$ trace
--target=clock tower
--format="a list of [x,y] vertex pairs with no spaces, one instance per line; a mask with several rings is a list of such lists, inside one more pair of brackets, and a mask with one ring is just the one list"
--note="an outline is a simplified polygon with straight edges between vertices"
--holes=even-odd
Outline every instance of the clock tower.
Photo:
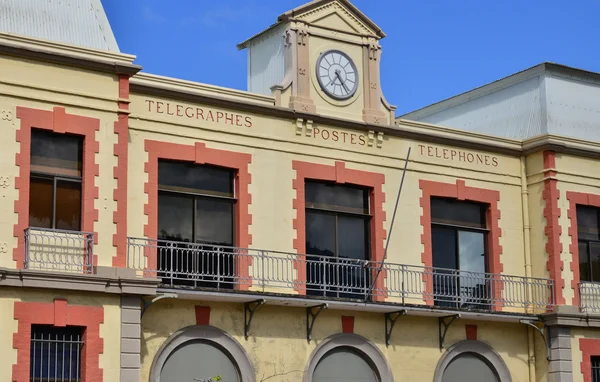
[[379,27],[347,0],[315,0],[278,16],[276,24],[238,45],[239,49],[248,48],[248,91],[273,95],[278,106],[289,107],[300,113],[313,113],[351,120],[359,120],[370,124],[381,125],[393,125],[395,108],[386,101],[381,89],[380,73],[381,48],[379,41],[386,35]]

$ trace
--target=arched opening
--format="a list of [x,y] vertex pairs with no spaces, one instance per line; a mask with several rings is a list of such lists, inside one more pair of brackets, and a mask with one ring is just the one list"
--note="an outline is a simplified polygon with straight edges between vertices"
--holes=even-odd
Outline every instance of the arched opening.
[[318,363],[313,374],[312,382],[341,382],[345,381],[368,382],[381,382],[376,372],[373,368],[369,361],[362,354],[350,347],[341,347],[335,348],[327,353]]
[[222,330],[209,326],[192,326],[179,330],[166,340],[156,354],[150,372],[150,382],[210,381],[215,376],[221,376],[223,381],[234,382],[255,382],[255,372],[246,353],[238,342]]
[[458,343],[449,348],[439,361],[435,374],[434,382],[477,382],[481,381],[492,382],[510,382],[512,381],[508,368],[500,356],[487,344],[477,341],[466,340]]
[[484,358],[475,353],[467,352],[459,355],[453,359],[448,365],[443,374],[442,382],[469,382],[473,381],[500,382],[499,378],[496,371],[493,368]]
[[221,376],[225,381],[236,382],[241,382],[240,372],[235,362],[227,353],[214,343],[200,340],[189,341],[177,347],[167,358],[160,372],[159,382],[200,381],[207,381],[216,376]]
[[365,338],[354,334],[336,334],[324,340],[313,352],[305,370],[303,382],[340,382],[344,381],[363,382],[393,382],[393,376],[385,358],[379,349]]

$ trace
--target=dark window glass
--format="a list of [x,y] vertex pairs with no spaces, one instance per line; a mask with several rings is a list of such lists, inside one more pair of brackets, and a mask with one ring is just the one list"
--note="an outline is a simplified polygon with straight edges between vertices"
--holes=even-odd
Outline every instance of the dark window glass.
[[158,225],[159,239],[186,242],[194,242],[193,230],[194,224],[194,197],[182,196],[174,194],[161,193],[159,196],[158,211]]
[[600,282],[600,236],[599,229],[600,209],[593,207],[577,205],[576,209],[578,238],[579,259],[580,273],[580,281],[596,282]]
[[34,382],[51,381],[65,381],[76,382],[80,381],[81,374],[83,336],[84,328],[71,326],[63,327],[55,327],[47,325],[31,325],[31,332],[30,355],[30,381]]
[[592,381],[593,382],[600,382],[600,356],[593,356],[592,355],[591,360]]
[[368,190],[363,188],[344,186],[328,183],[322,183],[307,181],[305,185],[306,208],[310,208],[362,214],[369,214],[368,199]]
[[488,277],[486,273],[486,245],[487,235],[485,214],[487,209],[486,205],[440,198],[431,198],[432,235],[432,254],[434,298],[435,304],[441,306],[457,306],[463,308],[484,309],[489,302],[489,292]]
[[81,186],[83,141],[79,137],[66,134],[58,134],[32,128],[31,153],[30,204],[30,216],[29,223],[31,227],[59,229],[77,231],[81,229],[82,190]]
[[322,295],[334,297],[364,298],[368,293],[370,274],[364,262],[370,258],[369,243],[369,230],[370,216],[368,215],[369,193],[368,189],[324,183],[311,182],[305,183],[306,211],[307,293],[313,295]]
[[59,134],[48,131],[37,129],[32,129],[31,134],[31,172],[66,176],[81,177],[82,169],[83,140],[77,136],[66,134]]
[[336,252],[336,216],[332,214],[325,214],[308,210],[306,212],[306,249],[308,254],[334,257]]
[[232,197],[234,196],[233,183],[233,172],[227,169],[211,166],[200,166],[192,164],[168,161],[160,161],[158,168],[158,176],[161,189],[177,192]]
[[485,210],[480,204],[444,198],[431,198],[431,216],[432,222],[440,224],[480,228],[485,228],[486,224]]
[[223,168],[168,161],[159,161],[158,225],[160,254],[158,260],[159,272],[164,284],[205,287],[232,288],[235,278],[233,247],[234,243],[234,214],[236,201],[233,197],[234,193],[234,172]]
[[196,241],[218,245],[232,246],[234,242],[233,237],[233,225],[234,205],[229,201],[212,200],[207,198],[203,199],[196,199]]
[[80,230],[81,207],[82,203],[81,198],[81,183],[56,180],[56,211],[55,226],[57,229],[74,230]]
[[53,179],[49,178],[31,177],[30,184],[30,204],[29,208],[30,214],[29,225],[33,227],[48,228],[53,228],[53,191],[54,183]]

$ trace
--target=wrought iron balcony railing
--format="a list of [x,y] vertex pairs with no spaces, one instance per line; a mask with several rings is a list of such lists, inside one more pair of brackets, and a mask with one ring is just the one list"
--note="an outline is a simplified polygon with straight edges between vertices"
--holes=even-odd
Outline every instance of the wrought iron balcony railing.
[[[301,294],[326,297],[395,302],[405,304],[426,305],[459,309],[494,311],[504,310],[522,312],[526,309],[545,311],[553,307],[553,284],[552,280],[499,274],[481,273],[436,268],[358,260],[229,247],[193,243],[129,238],[128,249],[128,266],[148,277],[156,277],[162,280],[164,286],[196,288],[239,289],[278,293]],[[375,277],[381,268],[380,276]]]
[[24,267],[27,269],[35,269],[61,272],[80,273],[91,273],[93,266],[93,253],[94,233],[41,228],[27,228],[24,235],[25,241],[25,260]]
[[578,284],[579,298],[579,307],[582,312],[587,313],[600,313],[600,283],[594,282],[582,282]]

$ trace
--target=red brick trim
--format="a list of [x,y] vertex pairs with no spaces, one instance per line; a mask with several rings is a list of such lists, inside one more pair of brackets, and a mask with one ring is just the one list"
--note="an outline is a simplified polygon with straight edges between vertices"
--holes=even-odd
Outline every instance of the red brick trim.
[[57,299],[52,303],[22,302],[14,302],[14,319],[18,321],[18,332],[13,335],[13,348],[17,350],[17,363],[12,366],[12,382],[28,382],[30,377],[30,354],[31,324],[38,324],[60,326],[78,326],[85,327],[82,352],[82,366],[81,373],[83,382],[102,382],[104,373],[99,364],[99,357],[103,350],[103,341],[100,337],[100,325],[104,320],[104,312],[102,307],[67,305],[66,300]]
[[116,232],[113,236],[113,245],[116,249],[116,254],[112,260],[113,267],[126,267],[127,239],[127,187],[128,165],[128,127],[129,122],[128,118],[129,102],[129,76],[125,75],[119,75],[119,86],[118,119],[114,124],[114,132],[117,136],[117,143],[113,146],[114,154],[117,158],[117,164],[113,170],[113,176],[117,182],[116,188],[113,192],[113,199],[116,204],[116,209],[113,213],[113,222],[116,227]]
[[341,320],[342,330],[343,333],[354,333],[355,316],[341,316]]
[[[488,272],[495,274],[501,274],[503,271],[503,265],[501,261],[502,247],[500,244],[500,238],[503,232],[499,226],[501,214],[497,204],[500,199],[500,193],[496,190],[485,189],[466,186],[465,180],[456,180],[456,184],[446,183],[424,180],[419,180],[419,186],[422,192],[420,203],[422,210],[422,214],[420,220],[423,232],[421,236],[421,242],[423,245],[422,262],[425,267],[432,267],[431,211],[430,203],[431,197],[444,197],[483,203],[489,205],[487,212],[487,226],[490,233],[489,244]],[[428,305],[433,305],[434,302],[432,297],[433,284],[433,280],[424,273],[423,280],[425,282],[426,292],[425,300]],[[499,298],[502,293],[502,286],[493,292],[495,296]],[[494,308],[499,309],[500,305]]]
[[477,339],[478,334],[477,332],[478,328],[477,325],[465,325],[465,329],[466,339],[468,340],[472,340],[476,341]]
[[555,165],[555,151],[543,151],[544,171],[544,189],[542,196],[545,203],[543,214],[546,220],[545,233],[547,238],[546,251],[548,257],[547,264],[547,269],[551,278],[555,284],[555,300],[557,305],[565,305],[565,299],[563,295],[563,291],[565,283],[561,273],[564,268],[564,264],[560,257],[562,250],[562,245],[560,242],[560,236],[562,233],[562,228],[559,223],[561,213],[558,202],[560,196],[557,185]]
[[[207,148],[204,143],[197,142],[193,145],[187,145],[149,140],[145,140],[145,151],[149,154],[145,167],[148,178],[143,190],[147,195],[147,202],[144,208],[144,213],[147,217],[147,223],[144,228],[144,235],[151,239],[157,239],[158,219],[158,159],[166,159],[193,162],[197,164],[207,164],[224,167],[236,170],[235,193],[237,198],[236,209],[236,230],[235,245],[242,248],[248,248],[252,243],[252,236],[249,232],[249,227],[252,223],[252,217],[248,210],[251,203],[251,195],[248,189],[251,179],[248,168],[252,158],[250,154],[227,151]],[[250,257],[240,257],[236,266],[239,277],[243,280],[248,280],[240,285],[240,289],[248,289],[251,284],[249,273],[249,268],[252,262]],[[149,269],[156,269],[156,258],[148,258]]]
[[197,306],[199,305],[195,306],[195,312],[196,324],[199,325],[208,325],[210,324],[210,320],[211,308],[207,306]]
[[[19,175],[15,180],[15,187],[18,191],[18,198],[13,205],[18,217],[13,230],[13,235],[18,238],[18,243],[13,253],[13,258],[17,263],[17,269],[23,268],[24,252],[24,231],[29,225],[30,160],[31,129],[36,128],[49,130],[59,133],[67,133],[84,136],[83,161],[82,196],[82,231],[95,233],[95,243],[98,243],[98,234],[94,230],[94,223],[98,221],[98,211],[93,204],[98,198],[98,189],[95,185],[95,177],[99,176],[99,167],[95,160],[95,154],[99,152],[99,143],[96,139],[95,133],[101,129],[99,119],[75,115],[66,113],[64,107],[54,107],[52,111],[41,110],[22,107],[17,107],[17,116],[21,121],[20,126],[16,133],[16,141],[20,143],[20,151],[16,155],[15,162],[19,169]],[[97,256],[94,254],[94,264],[97,265]]]
[[580,350],[582,354],[582,361],[580,365],[581,371],[582,376],[583,374],[583,382],[592,382],[592,373],[591,356],[600,356],[600,339],[592,339],[580,338],[579,340]]
[[571,286],[574,291],[574,295],[572,303],[575,306],[579,306],[579,290],[578,285],[580,281],[579,256],[578,247],[578,232],[576,210],[577,205],[590,206],[600,208],[600,195],[575,192],[567,192],[566,197],[569,203],[568,216],[570,222],[568,230],[568,234],[571,238],[571,243],[569,247],[569,251],[571,254],[570,268],[573,275],[573,279],[571,282]]
[[[293,247],[299,255],[299,261],[295,263],[298,277],[298,282],[301,286],[306,279],[306,269],[299,265],[303,263],[306,250],[305,213],[305,201],[304,188],[305,180],[309,179],[335,182],[341,184],[351,184],[371,188],[370,208],[372,212],[371,227],[371,260],[377,262],[383,261],[384,255],[384,241],[386,237],[384,226],[386,216],[383,206],[385,199],[383,188],[386,179],[383,174],[358,170],[347,169],[344,162],[338,161],[332,166],[299,161],[293,161],[292,166],[296,173],[296,177],[293,181],[293,187],[296,191],[296,197],[293,201],[293,207],[296,212],[296,217],[293,221],[293,227],[297,233],[293,243]],[[385,285],[384,281],[387,276],[384,269],[376,281],[375,290],[384,291]],[[374,300],[380,301],[385,300],[386,294],[373,295]],[[306,292],[300,288],[296,288],[301,295]]]

